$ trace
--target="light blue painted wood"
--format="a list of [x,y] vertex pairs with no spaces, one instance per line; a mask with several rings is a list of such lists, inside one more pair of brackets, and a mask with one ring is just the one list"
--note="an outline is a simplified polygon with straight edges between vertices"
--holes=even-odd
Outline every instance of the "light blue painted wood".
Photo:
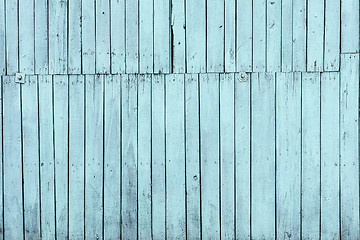
[[21,72],[34,73],[34,42],[34,11],[28,11],[34,8],[34,0],[18,0],[19,8],[18,10],[19,18],[19,69]]
[[250,239],[250,197],[251,191],[250,184],[250,166],[251,162],[250,154],[251,148],[250,144],[251,138],[250,139],[251,117],[251,74],[237,73],[234,81],[235,101],[234,105],[235,109],[235,150],[235,162],[236,166],[235,179],[235,216],[236,238],[241,239]]
[[292,18],[293,24],[293,32],[292,37],[293,43],[293,52],[292,50],[293,58],[292,62],[293,71],[306,71],[306,58],[307,36],[307,0],[292,0],[293,6],[293,14]]
[[[300,213],[301,209],[300,205],[301,197],[301,73],[278,73],[276,76],[276,162],[276,215],[277,237],[281,239],[301,239],[300,226],[301,217]],[[304,226],[303,230],[306,230]]]
[[186,215],[185,192],[186,189],[185,176],[186,169],[185,164],[185,129],[184,96],[184,75],[176,74],[166,76],[165,109],[165,127],[166,125],[165,134],[166,172],[166,235],[167,239],[186,239]]
[[359,135],[359,54],[347,54],[341,56],[340,90],[340,159],[341,175],[340,180],[341,196],[341,239],[356,239],[360,238],[359,218],[359,199],[356,197],[359,196],[359,144],[358,146]]
[[186,212],[187,220],[186,218],[187,239],[201,239],[201,227],[200,182],[200,158],[199,127],[199,79],[198,74],[185,75],[185,122],[186,130],[185,128],[186,166]]
[[85,165],[84,161],[85,155],[84,156],[85,146],[85,94],[84,90],[85,86],[85,80],[84,76],[76,75],[71,75],[69,78],[69,154],[69,229],[69,239],[83,239],[85,236],[85,230],[84,211],[85,201],[84,197],[85,191]]
[[125,73],[125,63],[126,55],[125,50],[126,46],[125,23],[125,1],[111,0],[110,4],[111,16],[110,22],[111,28],[110,27],[111,35],[111,69],[113,74],[121,73]]
[[220,175],[220,169],[219,134],[219,74],[201,74],[199,79],[200,83],[200,149],[201,171],[201,190],[202,238],[207,239],[220,239],[220,204],[219,199]]
[[206,4],[205,0],[194,1],[192,0],[186,0],[186,54],[187,72],[192,73],[200,73],[206,71]]
[[253,0],[253,10],[252,8],[253,14],[253,39],[252,37],[253,45],[253,72],[262,72],[266,71],[266,0]]
[[68,49],[67,45],[68,31],[68,24],[67,19],[68,9],[67,5],[69,0],[56,0],[52,1],[49,1],[48,19],[49,49],[49,54],[48,58],[49,64],[49,74],[67,74]]
[[105,76],[105,87],[104,132],[104,239],[120,239],[121,237],[120,233],[121,219],[121,178],[121,75]]
[[[139,72],[144,73],[153,73],[153,42],[154,44],[153,35],[154,30],[153,27],[153,0],[149,0],[147,1],[139,1],[139,51],[140,59],[139,68]],[[113,13],[118,15],[118,12]]]
[[238,72],[242,71],[251,72],[253,68],[253,64],[252,60],[253,54],[253,33],[252,29],[254,25],[253,24],[253,0],[245,0],[243,1],[237,1],[237,7],[236,5],[237,13],[237,28],[236,33],[237,31],[236,38],[236,60],[237,66],[236,68]]
[[85,238],[102,238],[103,226],[103,160],[104,162],[103,155],[104,151],[103,142],[104,117],[103,102],[104,97],[103,93],[104,89],[104,76],[87,75],[85,79],[85,160]]
[[[95,1],[82,1],[81,13],[82,21],[82,49],[82,74],[94,74],[95,72],[95,29],[96,29],[95,22]],[[116,37],[115,32],[111,35]]]
[[5,1],[0,1],[0,10],[1,14],[0,21],[0,75],[5,75],[6,73],[6,40],[5,21]]
[[[68,60],[68,74],[80,74],[82,69],[82,41],[87,41],[87,39],[82,39],[82,33],[85,37],[90,33],[82,32],[82,24],[85,23],[86,25],[86,14],[83,18],[82,13],[82,1],[69,0],[68,5],[68,11],[69,9],[68,18],[68,25],[69,23],[68,32],[69,37],[68,42],[68,55],[69,53]],[[86,30],[86,28],[83,29]]]
[[151,136],[152,133],[151,128],[151,87],[152,75],[139,75],[138,78],[138,145],[138,227],[139,225],[138,233],[138,239],[147,239],[151,236],[152,216],[152,207],[151,202],[152,198],[151,185]]
[[302,117],[301,136],[302,142],[301,146],[302,168],[302,181],[301,185],[302,199],[302,237],[310,239],[320,238],[319,228],[320,216],[320,164],[321,166],[320,131],[320,73],[302,73]]
[[170,0],[154,0],[154,5],[153,9],[154,13],[154,34],[153,32],[154,40],[154,73],[170,73],[170,60],[171,47],[170,34],[170,20],[171,22],[170,13],[170,7],[171,5]]
[[339,198],[340,188],[339,175],[340,171],[339,158],[340,160],[339,151],[339,94],[340,81],[338,73],[323,73],[321,76],[321,124],[321,194],[321,239],[339,239],[340,235],[340,205]]
[[[281,57],[282,50],[281,46],[282,38],[281,39],[282,33],[282,20],[281,15],[282,5],[280,0],[270,1],[266,2],[267,6],[266,7],[267,11],[266,28],[266,49],[268,49],[266,57],[267,66],[266,70],[269,72],[277,71],[281,71],[281,65],[282,55]],[[284,26],[284,34],[285,36],[286,30]],[[288,22],[285,24],[289,24]],[[289,22],[292,23],[292,21]]]
[[[2,216],[0,216],[0,227],[2,234],[0,234],[0,239],[4,240],[4,197],[3,199],[4,193],[4,164],[3,159],[4,161],[3,148],[3,125],[2,126],[0,129],[1,138],[0,142],[2,147],[0,151],[1,157],[0,165],[1,173],[1,179],[0,184],[1,182],[0,191],[1,197],[0,202],[0,206],[2,206],[0,209],[0,214],[2,214]],[[0,104],[1,112],[1,116],[0,118],[1,120],[2,125],[3,123],[3,99],[1,99]],[[1,94],[3,94],[3,79],[4,78],[0,77],[1,85]]]
[[110,73],[110,43],[110,0],[96,0],[96,30],[95,28],[96,35],[95,40],[96,38],[96,47],[95,45],[96,53],[96,73],[101,73],[106,74]]
[[207,38],[206,46],[207,50],[206,55],[207,66],[206,71],[209,72],[224,72],[224,30],[225,26],[224,25],[224,15],[225,11],[224,6],[224,0],[213,0],[206,2],[206,17],[207,15],[206,24],[207,28],[206,29],[206,40]]
[[341,53],[358,53],[360,49],[359,42],[359,5],[359,1],[355,0],[341,0],[341,17],[340,15],[341,23]]
[[323,52],[324,48],[319,46],[323,46],[324,42],[324,10],[325,6],[324,5],[324,1],[308,0],[307,5],[308,26],[307,35],[307,71],[323,71],[323,64],[324,56]]
[[22,85],[21,89],[22,99],[22,128],[23,150],[23,165],[24,187],[24,215],[25,239],[40,239],[40,180],[39,171],[40,167],[39,158],[39,142],[38,99],[37,95],[38,91],[38,82],[36,76],[28,76],[26,79],[26,83]]
[[152,112],[152,205],[153,235],[153,239],[165,239],[165,230],[166,226],[165,224],[166,214],[165,210],[166,206],[166,191],[165,180],[166,176],[165,163],[165,96],[165,75],[153,75],[152,82],[152,96],[151,94]]
[[235,72],[236,70],[236,1],[234,0],[228,0],[226,1],[225,2],[225,20],[224,24],[225,38],[224,48],[225,54],[225,58],[224,62],[225,66],[225,72]]
[[138,1],[126,1],[125,6],[125,29],[126,43],[125,47],[126,51],[126,73],[138,73],[139,61],[138,28],[139,23],[138,6]]
[[49,33],[48,24],[48,16],[49,6],[47,1],[39,0],[35,0],[35,5],[34,9],[35,15],[35,45],[35,74],[47,74],[49,69],[49,63],[48,59],[49,51],[49,41],[48,43],[49,38],[48,33]]
[[55,179],[56,201],[56,235],[57,239],[68,238],[68,225],[69,213],[68,202],[69,186],[68,182],[69,178],[69,167],[68,150],[69,152],[68,143],[69,130],[68,127],[69,121],[68,116],[68,112],[69,82],[68,76],[64,75],[56,75],[53,80],[54,82],[54,138],[55,164]]
[[[300,3],[300,0],[296,0],[294,1],[281,1],[281,46],[282,44],[281,53],[281,65],[282,63],[281,71],[286,72],[291,72],[293,69],[293,58],[295,58],[293,49],[294,40],[293,42],[294,36],[293,27],[298,23],[293,17],[300,13],[296,12],[299,11],[295,6],[296,3]],[[303,31],[300,29],[294,32],[296,34]],[[306,45],[306,40],[305,43]]]
[[19,63],[18,55],[19,49],[19,27],[18,29],[19,24],[18,19],[19,21],[18,12],[18,0],[5,0],[5,31],[6,37],[5,35],[6,45],[6,65],[7,69],[6,73],[9,75],[16,73],[18,71]]
[[251,239],[271,239],[275,238],[275,161],[275,78],[275,74],[253,73],[251,77],[251,127],[251,216]]
[[235,117],[234,106],[235,102],[234,73],[230,73],[226,74],[220,74],[220,130],[220,177],[221,217],[221,239],[235,239],[235,226],[234,222],[235,218],[235,190],[235,136],[234,132],[235,128]]
[[171,11],[172,9],[171,18],[172,43],[172,72],[177,73],[182,73],[186,72],[185,58],[186,58],[185,52],[186,48],[185,41],[186,22],[185,15],[185,4],[186,0],[172,0],[171,4],[172,4]]
[[339,71],[340,59],[340,1],[332,0],[327,0],[325,3],[325,27],[324,32],[325,30],[324,49],[324,71]]
[[3,111],[3,167],[4,191],[3,195],[4,203],[4,228],[3,230],[4,234],[3,239],[22,239],[24,234],[23,229],[23,200],[22,196],[23,192],[22,184],[22,170],[23,164],[22,159],[21,136],[21,113],[20,90],[20,86],[14,83],[14,78],[9,76],[4,76],[2,79],[3,83],[2,94],[4,102],[2,107]]
[[49,75],[41,75],[38,80],[39,82],[39,125],[40,167],[40,180],[41,188],[40,192],[41,200],[41,235],[43,238],[54,239],[55,235],[55,184],[54,180],[55,176],[55,169],[54,148],[53,141],[54,137],[53,112],[53,76]]
[[138,182],[138,173],[137,169],[138,163],[138,159],[137,152],[138,154],[137,138],[138,134],[137,127],[137,106],[137,75],[130,75],[122,79],[122,194],[122,207],[121,205],[122,212],[121,214],[122,218],[121,233],[122,239],[136,239],[138,229],[137,224],[138,217],[137,204],[138,194],[137,196]]

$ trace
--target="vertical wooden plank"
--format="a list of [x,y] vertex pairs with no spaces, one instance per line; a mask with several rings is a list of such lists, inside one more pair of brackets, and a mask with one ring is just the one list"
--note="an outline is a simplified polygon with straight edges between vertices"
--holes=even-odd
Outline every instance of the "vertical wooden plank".
[[234,196],[235,190],[235,142],[234,138],[235,124],[234,120],[235,120],[234,106],[235,102],[234,95],[235,88],[234,79],[234,73],[228,73],[226,74],[221,74],[220,79],[220,167],[221,183],[220,187],[221,191],[221,239],[235,239],[235,208]]
[[355,0],[341,0],[341,18],[340,16],[341,22],[341,53],[355,53],[359,52],[359,1]]
[[51,75],[40,75],[38,80],[39,82],[39,109],[40,155],[41,202],[41,236],[46,239],[55,239],[55,188],[55,184],[54,180],[55,176],[54,156],[53,133],[53,93],[53,80]]
[[111,73],[110,72],[110,27],[110,0],[96,0],[96,31],[95,29],[96,35],[96,61],[95,59],[96,65],[96,73],[107,74]]
[[35,74],[47,74],[49,69],[49,39],[48,32],[49,34],[48,23],[48,12],[49,10],[47,1],[39,0],[35,0],[35,6],[34,10],[35,14],[35,52]]
[[[294,0],[292,8],[293,15],[292,16],[293,21],[292,46],[292,52],[293,56],[292,61],[292,71],[306,71],[306,60],[307,26],[307,0]],[[283,15],[285,10],[283,9]]]
[[184,74],[177,74],[175,75],[166,75],[166,94],[165,92],[166,99],[165,106],[166,120],[165,124],[166,128],[165,144],[166,162],[166,234],[167,239],[186,239],[186,215],[185,192],[185,148],[184,95]]
[[121,133],[121,76],[117,75],[109,76],[109,75],[105,77],[105,112],[104,119],[105,123],[104,130],[104,195],[104,239],[121,239],[120,230],[121,222],[120,213],[121,201],[120,197],[121,191]]
[[165,210],[166,192],[165,185],[165,115],[165,86],[164,75],[153,75],[152,84],[152,94],[151,99],[152,107],[152,199],[153,239],[165,239],[165,217],[166,219]]
[[324,1],[308,0],[308,22],[307,27],[308,25],[307,54],[307,71],[323,71],[323,62],[324,54],[323,52],[324,48],[323,43],[324,45]]
[[[82,33],[82,25],[83,21],[82,10],[82,1],[70,0],[69,1],[68,5],[69,3],[68,24],[69,24],[68,28],[68,32],[69,36],[68,41],[68,72],[70,74],[81,74],[82,66],[82,41],[87,41],[87,39],[82,39],[82,34],[86,35],[89,33]],[[90,1],[86,2],[89,6]],[[85,17],[85,22],[86,24],[86,15]]]
[[153,73],[153,30],[154,32],[153,25],[153,0],[149,0],[147,1],[139,1],[139,14],[140,12],[139,19],[139,50],[140,58],[139,69],[140,73]]
[[[300,239],[301,203],[300,205],[301,197],[301,73],[278,73],[276,76],[276,213],[277,237],[283,239]],[[314,227],[319,226],[314,223]],[[312,119],[311,117],[306,119]]]
[[5,75],[6,73],[6,48],[5,23],[5,1],[0,1],[0,24],[0,73],[1,75]]
[[205,0],[196,1],[190,0],[186,0],[186,56],[187,72],[192,73],[206,72],[206,7]]
[[6,70],[7,75],[15,74],[18,70],[19,45],[18,41],[19,37],[18,19],[19,21],[18,12],[18,0],[5,0],[5,20],[6,50],[6,62],[7,72]]
[[204,74],[200,76],[200,134],[201,180],[201,200],[202,222],[202,238],[207,239],[216,239],[220,238],[220,205],[219,201],[220,187],[219,183],[220,178],[219,167],[219,88],[219,74]]
[[27,76],[25,84],[22,85],[22,127],[23,149],[24,183],[24,209],[25,239],[40,239],[40,198],[39,154],[39,138],[38,119],[37,76]]
[[302,143],[302,149],[301,153],[302,157],[302,200],[301,198],[302,204],[302,237],[305,238],[312,239],[319,238],[320,206],[320,165],[321,161],[320,156],[320,73],[303,73],[302,76]]
[[348,55],[342,55],[341,62],[340,95],[340,142],[341,190],[341,239],[360,239],[359,216],[359,160],[359,147],[358,143],[359,137],[359,117],[358,113],[359,105],[359,54],[350,54]]
[[235,224],[236,229],[235,237],[239,239],[250,239],[250,194],[250,168],[251,160],[250,156],[251,138],[250,134],[251,122],[251,116],[250,112],[251,106],[251,74],[244,74],[235,74],[235,129],[235,162],[236,166],[235,179],[235,217],[236,215]]
[[104,75],[89,75],[85,77],[85,87],[86,91],[85,102],[86,109],[85,110],[85,157],[85,238],[102,238],[103,222],[103,122],[103,105]]
[[129,73],[137,73],[138,71],[139,64],[138,57],[139,59],[138,32],[138,23],[139,25],[138,18],[139,20],[138,11],[138,1],[126,1],[125,17],[126,23],[125,29],[126,39],[126,72]]
[[95,1],[82,1],[82,30],[82,74],[95,74],[95,51],[96,53],[95,46],[95,27],[96,29],[95,22]]
[[23,201],[22,195],[23,193],[22,184],[22,160],[21,137],[21,114],[20,91],[20,85],[16,84],[13,76],[3,76],[3,143],[4,181],[4,239],[23,239]]
[[49,2],[49,11],[48,15],[49,21],[49,74],[66,74],[67,72],[68,55],[67,42],[67,35],[68,29],[67,18],[68,0],[55,0]]
[[185,62],[186,64],[185,45],[186,47],[185,38],[185,32],[186,28],[185,21],[186,21],[185,16],[185,0],[172,0],[171,3],[172,4],[171,11],[172,9],[171,18],[171,33],[172,38],[171,43],[172,41],[172,72],[177,73],[185,73],[186,69]]
[[69,167],[68,150],[68,119],[68,95],[68,91],[69,87],[68,82],[68,76],[64,75],[55,75],[54,78],[54,135],[55,157],[55,167],[56,211],[56,233],[57,239],[68,238],[68,218],[69,220],[68,211],[68,198],[69,188],[68,183],[69,177],[68,173]]
[[224,0],[213,0],[211,1],[207,1],[207,14],[206,12],[207,19],[206,24],[207,28],[206,37],[207,41],[206,45],[207,49],[206,57],[207,55],[207,72],[224,72],[224,16],[225,12],[224,7]]
[[237,19],[236,12],[236,1],[234,0],[229,0],[225,1],[225,23],[224,21],[225,30],[224,28],[225,34],[225,44],[224,48],[225,54],[225,58],[224,62],[225,72],[235,72],[236,70],[236,17]]
[[324,71],[339,71],[340,59],[340,1],[332,0],[327,0],[325,3],[325,27],[324,32],[325,30],[324,49]]
[[[281,71],[281,61],[282,57],[281,55],[282,51],[281,47],[282,39],[282,17],[281,19],[282,2],[279,0],[275,0],[273,1],[269,1],[265,4],[267,4],[267,13],[266,28],[267,28],[266,32],[267,36],[266,38],[267,42],[266,43],[267,55],[266,64],[267,68],[266,71],[271,72],[277,72]],[[286,33],[286,31],[283,32]]]
[[339,215],[340,211],[339,193],[339,114],[339,73],[322,73],[321,78],[321,138],[321,218],[321,239],[339,239],[340,235]]
[[137,150],[138,152],[137,143],[137,75],[130,75],[126,78],[122,79],[122,153],[122,214],[122,222],[121,233],[123,239],[136,239],[137,235],[137,213],[138,215],[137,206],[137,198],[138,176],[137,167],[138,165]]
[[253,6],[254,4],[253,13],[253,17],[254,21],[253,22],[253,72],[264,72],[266,69],[266,4],[265,0],[253,0]]
[[138,164],[138,227],[139,225],[138,234],[138,239],[151,239],[152,237],[151,227],[152,223],[151,218],[151,169],[151,79],[152,81],[151,75],[139,75],[138,84]]
[[293,40],[297,34],[297,30],[301,32],[302,29],[294,30],[294,26],[296,26],[298,19],[295,20],[294,17],[296,14],[300,14],[296,11],[300,11],[296,8],[296,4],[301,0],[297,0],[293,1],[281,1],[281,34],[280,32],[281,38],[281,70],[284,72],[291,72],[293,69],[293,64],[295,61],[296,56],[293,56],[294,52],[293,50],[295,47],[293,46],[294,42]]
[[187,224],[187,239],[201,239],[200,196],[200,176],[199,147],[199,87],[198,74],[187,74],[185,77],[185,124],[186,128],[185,131],[186,139],[185,137],[186,163],[186,184]]
[[84,188],[85,186],[84,177],[85,165],[84,161],[85,135],[85,96],[84,90],[85,82],[84,76],[76,75],[70,75],[69,78],[69,239],[82,239],[85,237],[84,220],[84,211],[85,201],[84,196],[85,192]]
[[271,239],[275,238],[275,143],[275,74],[265,73],[258,74],[253,73],[251,77],[252,82],[251,89],[251,102],[252,106],[251,115],[251,188],[251,238],[258,239]]
[[19,3],[19,62],[19,68],[20,72],[24,72],[29,74],[34,73],[34,61],[35,61],[34,57],[35,52],[34,37],[34,11],[31,11],[31,9],[34,9],[34,0],[20,0]]
[[111,31],[111,68],[112,74],[125,73],[125,38],[126,40],[125,31],[125,1],[111,0],[110,7],[111,5],[110,33]]
[[[3,95],[3,87],[4,83],[3,81],[3,77],[0,77],[1,85],[1,96],[2,96],[0,101],[1,117],[0,116],[1,124],[0,131],[1,137],[0,141],[1,145],[0,155],[1,157],[0,165],[1,175],[1,179],[0,184],[1,182],[0,191],[1,196],[0,199],[0,215],[1,213],[0,220],[0,231],[1,229],[0,239],[3,240],[4,238],[4,166],[3,141]],[[40,221],[38,217],[38,222],[40,227]]]
[[170,12],[170,0],[154,0],[154,10],[153,8],[154,14],[154,73],[170,73],[170,45],[171,47],[170,40],[170,18],[169,20]]
[[237,71],[240,72],[240,71],[251,72],[253,68],[253,37],[253,0],[245,0],[243,1],[237,1],[237,7],[236,5],[237,12],[236,49],[236,55]]

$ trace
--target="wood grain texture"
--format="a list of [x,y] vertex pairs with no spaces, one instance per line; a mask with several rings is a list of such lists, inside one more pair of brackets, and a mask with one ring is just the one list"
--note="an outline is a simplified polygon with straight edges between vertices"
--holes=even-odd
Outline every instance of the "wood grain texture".
[[341,56],[341,67],[342,71],[340,74],[340,161],[341,175],[340,179],[341,191],[341,239],[355,239],[360,238],[359,219],[359,201],[355,196],[359,196],[359,185],[353,182],[359,182],[359,147],[358,143],[359,135],[359,116],[358,112],[359,106],[359,56],[356,54],[347,54]]
[[320,73],[303,73],[302,76],[302,131],[301,135],[302,141],[301,145],[302,169],[302,181],[301,185],[302,199],[302,236],[307,239],[318,238],[320,237],[320,230],[319,226],[320,218],[320,167],[321,163],[320,134],[320,83]]
[[4,100],[3,105],[3,155],[4,191],[3,196],[4,221],[3,238],[16,239],[22,239],[24,234],[23,229],[23,200],[22,196],[23,192],[22,181],[23,174],[22,171],[23,167],[21,141],[21,113],[20,90],[20,86],[14,82],[12,77],[2,77],[3,85],[2,91]]
[[39,150],[39,138],[38,99],[37,95],[38,91],[38,82],[36,76],[26,77],[26,83],[23,85],[21,90],[22,94],[22,121],[23,155],[23,163],[24,169],[23,173],[24,177],[24,200],[24,213],[25,239],[39,239],[41,234],[40,229],[40,180],[39,171],[40,167]]
[[201,197],[202,227],[202,238],[209,239],[216,239],[220,238],[220,171],[219,132],[219,74],[201,74],[199,79],[200,83],[200,148],[201,170]]
[[280,73],[276,75],[276,210],[277,236],[283,239],[292,239],[290,238],[300,239],[300,223],[301,219],[300,215],[301,187],[301,73]]
[[[251,118],[251,187],[251,225],[251,238],[260,239],[275,238],[275,150],[275,146],[274,142],[275,138],[275,74],[253,73],[251,77],[251,101],[252,105]],[[265,181],[262,179],[268,179]]]

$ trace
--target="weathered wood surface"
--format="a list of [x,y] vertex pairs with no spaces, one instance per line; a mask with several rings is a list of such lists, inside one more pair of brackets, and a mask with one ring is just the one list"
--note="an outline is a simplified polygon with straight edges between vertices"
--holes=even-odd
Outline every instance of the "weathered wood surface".
[[4,213],[0,215],[1,239],[21,239],[58,238],[81,239],[85,237],[103,239],[186,239],[290,239],[294,238],[359,239],[359,188],[358,139],[359,59],[357,54],[344,54],[342,58],[342,71],[327,73],[256,73],[140,75],[78,75],[62,76],[56,75],[26,76],[24,84],[15,83],[13,76],[2,77],[2,176],[1,201]]
[[311,0],[282,1],[248,0],[241,1],[229,0],[196,0],[139,0],[135,1],[115,0],[78,1],[62,0],[45,1],[41,0],[2,0],[0,4],[0,73],[9,75],[19,71],[31,74],[84,74],[153,73],[185,73],[230,72],[316,71],[338,71],[340,61],[340,53],[359,53],[359,2],[355,0],[327,0],[323,1]]

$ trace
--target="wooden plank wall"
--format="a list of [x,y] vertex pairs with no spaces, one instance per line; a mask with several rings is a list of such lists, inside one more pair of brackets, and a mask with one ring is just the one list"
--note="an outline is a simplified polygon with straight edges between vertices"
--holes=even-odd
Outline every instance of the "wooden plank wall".
[[108,74],[131,73],[172,73],[243,72],[339,71],[340,53],[359,53],[359,2],[355,0],[298,0],[294,1],[268,0],[138,0],[131,1],[117,0],[71,1],[67,0],[0,0],[0,75],[10,75],[20,71],[29,74]]
[[359,147],[358,143],[359,55],[342,55],[342,72],[250,73],[228,73],[140,75],[56,75],[26,76],[24,84],[15,83],[13,76],[2,76],[2,144],[0,148],[3,160],[0,165],[2,174],[0,227],[2,239],[58,239],[187,239],[350,239],[359,239]]

